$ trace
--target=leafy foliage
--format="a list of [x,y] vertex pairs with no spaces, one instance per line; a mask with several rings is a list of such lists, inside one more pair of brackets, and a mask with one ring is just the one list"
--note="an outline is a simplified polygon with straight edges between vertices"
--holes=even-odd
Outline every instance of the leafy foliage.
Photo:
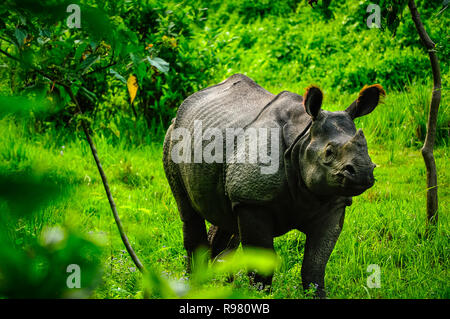
[[[242,0],[234,2],[189,0],[183,2],[146,0],[138,4],[126,1],[103,1],[100,7],[96,2],[79,1],[83,24],[81,28],[68,28],[67,21],[70,13],[66,12],[68,1],[57,0],[34,5],[30,0],[8,1],[0,10],[4,27],[0,33],[7,53],[17,58],[20,62],[8,62],[3,70],[10,88],[7,96],[38,88],[42,97],[54,104],[55,113],[44,119],[40,125],[46,127],[53,125],[76,128],[72,125],[76,111],[65,91],[56,81],[63,81],[70,84],[91,124],[109,130],[110,134],[136,140],[126,127],[139,128],[138,132],[150,132],[153,136],[162,134],[184,99],[195,91],[215,83],[236,72],[245,73],[276,93],[288,83],[296,83],[295,87],[287,88],[299,93],[308,85],[315,83],[329,91],[344,92],[358,92],[365,84],[380,83],[389,89],[404,89],[415,82],[425,84],[430,81],[429,62],[417,36],[404,1],[375,1],[381,8],[382,28],[390,29],[391,33],[366,28],[367,2],[321,1],[313,9],[304,1],[271,2]],[[444,13],[438,14],[442,6],[439,2],[418,1],[418,6],[441,59],[443,75],[448,73],[447,17]],[[126,95],[127,81],[131,76],[135,77],[138,91],[132,104]]]
[[[151,2],[139,7],[130,2],[105,2],[101,9],[84,2],[79,3],[83,24],[82,28],[70,28],[66,25],[68,1],[59,1],[45,2],[37,6],[27,1],[7,1],[0,11],[0,15],[4,17],[1,35],[7,45],[6,53],[14,58],[17,63],[9,63],[11,90],[14,94],[28,87],[40,86],[47,88],[47,95],[65,107],[70,99],[58,83],[70,85],[81,102],[82,110],[89,116],[94,116],[102,104],[110,103],[108,91],[125,82],[125,78],[135,76],[141,92],[138,105],[139,115],[143,115],[149,126],[155,123],[155,119],[163,123],[167,122],[173,117],[176,108],[186,96],[199,88],[206,78],[202,71],[207,69],[202,61],[192,61],[190,54],[191,49],[183,37],[190,35],[187,26],[197,19],[198,12],[190,7],[170,4],[166,6]],[[51,121],[67,123],[75,110],[66,109],[51,117]],[[111,75],[120,82],[108,81]]]

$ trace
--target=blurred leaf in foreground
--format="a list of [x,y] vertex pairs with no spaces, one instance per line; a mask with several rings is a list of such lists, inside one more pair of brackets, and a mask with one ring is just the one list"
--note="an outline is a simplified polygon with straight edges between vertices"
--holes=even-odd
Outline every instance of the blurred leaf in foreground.
[[40,176],[33,173],[14,173],[0,172],[0,200],[6,201],[12,213],[18,217],[28,214],[34,211],[39,207],[46,204],[64,194],[67,190],[63,186],[56,181],[51,182],[48,177]]
[[211,282],[214,278],[237,273],[242,270],[249,271],[257,271],[262,274],[266,275],[271,273],[280,265],[280,258],[273,251],[269,250],[254,248],[246,248],[244,252],[239,250],[227,254],[216,260],[208,266],[209,255],[207,250],[198,249],[193,257],[192,273],[189,280],[184,279],[174,280],[157,273],[155,270],[149,269],[149,273],[144,276],[144,290],[153,297],[162,298],[194,298],[233,299],[248,298],[247,294],[238,289],[234,289],[231,285],[227,287],[211,287]]
[[[67,195],[69,189],[63,181],[33,172],[10,173],[0,172],[0,243],[0,298],[79,298],[88,296],[99,282],[100,247],[92,241],[58,226],[46,227],[36,235],[36,223],[34,229],[23,226],[22,219],[29,218],[38,222],[42,207]],[[72,286],[70,279],[71,274],[71,266],[79,270],[78,277],[79,287]]]
[[[100,280],[100,249],[95,243],[76,234],[68,232],[60,228],[47,228],[42,231],[40,240],[33,240],[24,248],[16,247],[11,241],[11,237],[7,236],[3,228],[0,228],[0,239],[3,243],[0,247],[0,298],[77,298],[88,297]],[[70,265],[74,265],[80,269],[79,276],[80,288],[70,286]]]

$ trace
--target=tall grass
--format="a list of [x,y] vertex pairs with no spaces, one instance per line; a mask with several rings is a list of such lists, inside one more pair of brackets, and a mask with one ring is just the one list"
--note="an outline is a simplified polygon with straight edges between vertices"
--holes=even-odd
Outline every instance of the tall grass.
[[[360,197],[355,198],[354,203],[347,211],[344,229],[327,267],[326,280],[330,298],[448,298],[448,209],[449,187],[448,146],[443,142],[436,151],[439,184],[440,214],[439,224],[434,238],[430,240],[423,236],[425,228],[425,169],[418,149],[398,147],[407,143],[409,138],[417,141],[416,129],[407,125],[414,123],[414,112],[401,105],[419,97],[425,89],[416,88],[409,91],[390,94],[383,105],[356,125],[363,128],[369,142],[369,153],[377,165],[375,186]],[[34,126],[5,117],[0,122],[3,137],[0,143],[0,170],[5,171],[21,171],[38,169],[71,185],[75,191],[71,197],[46,208],[22,226],[34,236],[38,236],[45,226],[62,225],[100,239],[103,244],[103,283],[93,292],[95,298],[139,298],[145,295],[140,275],[126,254],[116,230],[100,180],[86,143],[78,134],[68,137],[53,129],[48,129],[42,134],[36,133]],[[163,173],[161,157],[162,151],[160,141],[142,139],[134,148],[106,130],[96,130],[94,138],[125,228],[133,246],[143,262],[183,291],[186,287],[185,256],[182,241],[182,226],[174,200]],[[216,275],[203,284],[205,289],[229,291],[218,295],[202,292],[203,296],[246,296],[262,298],[306,298],[311,297],[301,290],[300,272],[305,236],[297,231],[292,231],[275,240],[275,248],[282,262],[274,277],[273,289],[270,293],[258,292],[249,288],[245,272],[236,272],[234,283],[228,284],[225,276]],[[382,287],[378,289],[367,289],[367,267],[370,263],[380,265]],[[334,109],[344,109],[354,98],[353,94],[345,96],[332,96],[327,99]],[[133,126],[118,127],[125,134],[142,134],[132,130]],[[152,290],[148,297],[161,297],[160,292]],[[426,103],[426,97],[422,97],[422,103]]]

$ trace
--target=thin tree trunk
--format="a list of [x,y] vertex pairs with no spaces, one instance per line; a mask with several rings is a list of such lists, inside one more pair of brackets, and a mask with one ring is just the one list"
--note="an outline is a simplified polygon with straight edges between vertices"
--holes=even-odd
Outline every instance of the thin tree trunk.
[[[141,272],[145,272],[145,269],[133,249],[125,233],[120,219],[118,214],[114,200],[111,193],[107,179],[98,156],[96,148],[91,138],[86,125],[84,122],[81,122],[84,133],[88,142],[102,180],[112,212],[120,234],[122,240],[125,246],[128,253],[136,266]],[[65,89],[74,103],[75,103],[78,110],[82,115],[82,111],[80,106],[70,87],[68,86],[64,86]]]
[[433,88],[432,97],[430,105],[427,126],[427,131],[424,145],[421,151],[423,156],[427,171],[427,225],[436,225],[438,218],[438,198],[437,175],[436,166],[434,158],[433,151],[436,135],[436,131],[438,111],[441,98],[441,78],[439,62],[435,50],[435,45],[427,33],[421,21],[420,16],[415,4],[414,0],[409,0],[408,6],[417,31],[424,45],[428,52],[431,64],[433,77]]

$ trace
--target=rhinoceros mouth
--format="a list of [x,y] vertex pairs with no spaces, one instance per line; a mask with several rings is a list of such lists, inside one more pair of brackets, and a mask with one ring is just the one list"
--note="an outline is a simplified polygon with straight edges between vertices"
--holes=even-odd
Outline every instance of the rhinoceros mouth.
[[371,182],[371,183],[355,185],[350,186],[349,188],[357,190],[365,190],[371,188],[374,184],[374,182]]
[[373,178],[365,179],[362,183],[354,174],[342,173],[341,172],[335,175],[338,186],[344,193],[349,194],[356,196],[362,193],[373,186],[375,181]]

